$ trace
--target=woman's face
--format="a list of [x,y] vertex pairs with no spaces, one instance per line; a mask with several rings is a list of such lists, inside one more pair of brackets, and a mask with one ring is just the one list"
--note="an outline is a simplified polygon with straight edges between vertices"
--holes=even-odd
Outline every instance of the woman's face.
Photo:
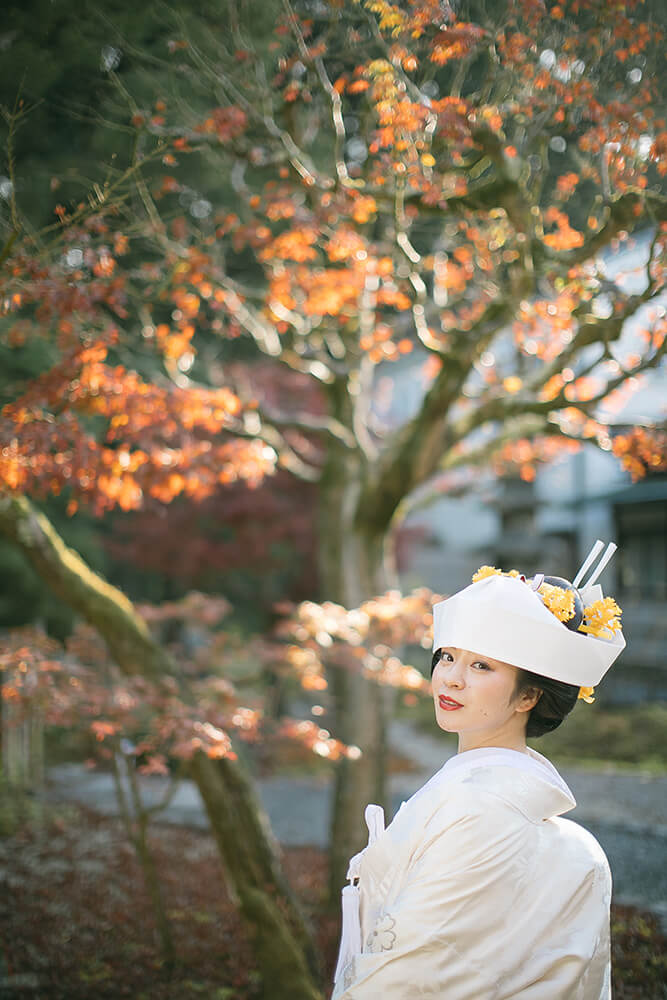
[[455,647],[443,647],[432,675],[432,687],[437,724],[445,731],[459,733],[459,752],[483,746],[508,746],[512,748],[525,748],[525,728],[529,711],[537,701],[537,692],[516,695],[517,669],[510,664]]

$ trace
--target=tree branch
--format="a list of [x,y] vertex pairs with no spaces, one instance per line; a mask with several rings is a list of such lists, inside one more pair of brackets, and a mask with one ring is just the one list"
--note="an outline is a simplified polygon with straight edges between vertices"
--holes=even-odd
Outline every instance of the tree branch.
[[[638,221],[644,214],[644,210],[648,205],[651,218],[661,222],[667,220],[667,198],[655,192],[641,191],[630,191],[603,205],[607,216],[604,225],[580,247],[572,250],[564,251],[556,251],[539,241],[539,254],[551,263],[558,262],[569,268],[575,264],[584,262],[605,246],[622,230],[636,228]],[[639,207],[643,212],[636,213]]]
[[354,434],[339,421],[331,417],[323,417],[302,412],[291,414],[281,413],[268,407],[264,404],[260,404],[256,411],[261,420],[263,426],[269,425],[274,428],[285,429],[293,428],[316,436],[332,438],[347,448],[355,449],[358,445]]
[[[219,65],[211,65],[201,50],[190,39],[188,47],[195,61],[206,77],[217,86],[225,88],[234,102],[243,109],[249,119],[262,123],[270,136],[279,141],[285,150],[289,160],[295,170],[308,186],[316,186],[321,189],[330,189],[333,185],[331,178],[321,176],[312,160],[296,143],[291,135],[277,124],[271,110],[271,90],[264,75],[264,67],[261,59],[255,59],[255,67],[258,80],[261,84],[260,100],[263,105],[263,111],[258,110],[256,103],[250,100],[222,70]],[[185,34],[185,27],[181,16],[177,16]]]
[[273,448],[277,455],[280,465],[285,468],[298,478],[311,482],[317,482],[320,477],[320,470],[303,461],[286,439],[276,428],[262,422],[257,411],[248,410],[243,413],[243,422],[235,425],[233,431],[234,435],[255,440],[260,439]]
[[498,331],[503,328],[512,317],[515,307],[504,298],[492,302],[481,317],[466,334],[465,345],[458,355],[449,355],[430,389],[425,396],[418,414],[396,433],[392,442],[380,456],[377,469],[366,485],[360,503],[361,519],[368,518],[374,530],[384,530],[390,523],[403,497],[432,476],[437,469],[442,455],[450,408],[459,396],[474,360],[481,355]]
[[529,437],[550,432],[561,436],[561,430],[556,431],[547,418],[536,413],[523,413],[516,419],[505,422],[498,434],[475,448],[466,451],[463,447],[455,446],[450,449],[440,462],[439,471],[444,472],[469,465],[479,466],[485,463],[504,445],[525,437]]
[[298,23],[294,10],[289,0],[283,0],[283,5],[291,25],[301,55],[306,62],[313,62],[323,90],[330,100],[335,139],[334,144],[334,159],[336,172],[338,180],[342,185],[358,187],[358,185],[350,180],[343,154],[346,137],[346,132],[342,112],[342,104],[340,96],[331,83],[321,56],[311,57]]
[[40,576],[61,598],[95,627],[107,644],[113,658],[124,672],[130,675],[141,674],[157,681],[178,672],[170,655],[154,641],[146,624],[135,611],[130,601],[118,590],[92,571],[74,550],[68,548],[46,517],[34,508],[27,498],[1,494],[0,499],[0,534],[21,550]]
[[[656,367],[667,353],[667,337],[652,354],[643,358],[631,369],[622,369],[619,375],[607,381],[603,389],[587,400],[569,399],[567,394],[568,386],[564,386],[558,394],[550,399],[542,400],[524,396],[508,397],[501,396],[489,401],[476,409],[473,413],[462,417],[451,426],[453,446],[458,442],[462,442],[474,430],[490,422],[504,422],[523,415],[546,415],[562,408],[573,407],[591,418],[595,407],[628,380]],[[598,357],[574,377],[579,378],[593,370],[602,360]]]
[[262,352],[272,357],[279,357],[283,349],[278,333],[272,325],[263,319],[259,312],[242,301],[236,291],[234,283],[231,279],[222,275],[219,279],[221,285],[228,293],[225,299],[225,305],[229,311],[244,329],[251,335]]
[[608,350],[610,344],[616,342],[621,336],[625,322],[633,316],[641,306],[656,296],[648,287],[642,294],[628,297],[623,312],[606,317],[597,317],[590,313],[586,313],[575,335],[569,345],[527,385],[527,392],[533,395],[538,393],[554,375],[558,374],[566,366],[573,362],[584,349],[598,342]]

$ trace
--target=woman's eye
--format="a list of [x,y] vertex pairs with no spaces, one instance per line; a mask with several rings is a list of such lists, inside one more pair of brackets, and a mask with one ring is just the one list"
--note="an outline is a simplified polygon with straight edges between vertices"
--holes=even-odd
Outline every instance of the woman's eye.
[[491,669],[490,666],[486,663],[482,661],[476,661],[474,665],[476,668],[487,671]]
[[448,662],[452,662],[453,658],[450,653],[441,649],[436,651],[433,655],[431,667],[431,674],[440,661]]

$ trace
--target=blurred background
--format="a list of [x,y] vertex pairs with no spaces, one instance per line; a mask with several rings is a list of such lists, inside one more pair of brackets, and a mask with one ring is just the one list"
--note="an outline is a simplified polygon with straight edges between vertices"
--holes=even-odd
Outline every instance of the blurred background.
[[[572,579],[597,538],[619,545],[600,582],[621,608],[627,647],[588,706],[581,702],[559,730],[533,743],[561,769],[579,803],[572,816],[597,836],[612,865],[615,996],[665,998],[667,908],[667,450],[665,432],[665,13],[659,1],[620,4],[613,19],[605,4],[357,3],[350,0],[130,5],[31,0],[5,8],[0,34],[4,161],[0,168],[2,295],[0,333],[0,667],[3,683],[0,776],[0,997],[241,997],[326,996],[339,934],[338,896],[347,857],[364,844],[363,803],[383,800],[389,817],[457,748],[435,725],[428,689],[430,602],[464,587],[482,564]],[[248,902],[247,887],[281,901],[282,911],[260,919]],[[282,940],[283,964],[274,967],[265,940]]]

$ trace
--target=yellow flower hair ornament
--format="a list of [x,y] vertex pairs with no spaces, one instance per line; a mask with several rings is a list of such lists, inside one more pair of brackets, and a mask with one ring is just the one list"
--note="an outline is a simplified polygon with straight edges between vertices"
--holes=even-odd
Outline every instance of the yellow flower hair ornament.
[[579,627],[579,631],[592,635],[598,638],[608,638],[621,628],[620,616],[623,612],[611,596],[597,601],[584,609],[584,622]]
[[573,591],[544,581],[538,588],[538,593],[547,609],[553,613],[559,620],[565,624],[575,616],[575,595]]
[[[573,584],[563,578],[538,574],[529,579],[515,569],[505,572],[489,565],[482,565],[472,577],[472,582],[476,583],[494,576],[518,578],[536,591],[545,607],[570,631],[583,633],[605,641],[613,640],[615,634],[621,630],[620,616],[623,612],[612,597],[601,598],[585,606],[578,585],[586,568],[603,543],[597,543]],[[577,697],[590,705],[596,700],[593,696],[594,688],[590,686],[580,686]],[[616,547],[612,544],[608,548],[602,563],[595,574],[595,578],[606,563]]]

